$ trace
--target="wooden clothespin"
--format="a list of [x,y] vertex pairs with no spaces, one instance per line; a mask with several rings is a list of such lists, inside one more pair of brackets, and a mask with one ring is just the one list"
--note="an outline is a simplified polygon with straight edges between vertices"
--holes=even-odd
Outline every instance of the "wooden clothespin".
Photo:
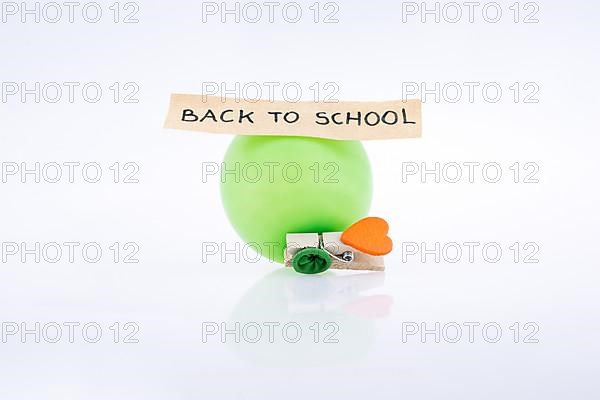
[[375,217],[367,217],[355,223],[343,232],[307,233],[290,233],[286,235],[285,263],[286,267],[293,267],[298,273],[313,274],[323,272],[329,268],[342,269],[383,271],[385,269],[383,256],[392,251],[392,241],[387,235],[389,227],[385,220]]

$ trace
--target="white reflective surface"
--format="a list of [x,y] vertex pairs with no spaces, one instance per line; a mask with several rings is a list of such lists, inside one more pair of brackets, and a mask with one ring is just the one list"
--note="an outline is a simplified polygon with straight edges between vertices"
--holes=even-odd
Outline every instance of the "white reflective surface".
[[[218,18],[202,23],[202,3],[139,1],[139,24],[112,24],[108,7],[101,23],[22,24],[12,19],[0,26],[0,74],[3,83],[96,82],[104,89],[102,101],[50,102],[12,96],[0,105],[0,161],[5,164],[97,163],[103,175],[98,183],[89,183],[80,175],[56,183],[8,174],[0,187],[0,238],[5,258],[0,265],[0,399],[146,399],[469,398],[591,399],[597,397],[600,348],[597,339],[600,327],[598,253],[598,138],[595,117],[598,106],[598,6],[595,2],[540,2],[539,24],[512,24],[511,2],[499,2],[505,11],[502,23],[420,23],[418,17],[402,24],[401,3],[340,1],[339,24],[287,23],[221,24]],[[262,259],[257,262],[229,225],[221,206],[218,177],[202,178],[203,164],[220,163],[231,137],[161,130],[170,92],[201,93],[203,82],[275,82],[299,82],[308,101],[313,83],[336,82],[339,100],[381,100],[401,97],[405,82],[426,82],[429,87],[457,82],[497,83],[503,90],[501,101],[429,100],[423,105],[424,137],[418,140],[365,143],[374,171],[373,215],[387,218],[396,247],[386,259],[386,273],[329,272],[319,276],[302,276]],[[136,83],[138,104],[114,103],[110,87],[117,81],[123,96],[128,82]],[[502,174],[497,183],[488,182],[481,169],[495,162]],[[103,251],[99,261],[92,264],[80,251],[88,243]],[[536,83],[538,103],[523,103],[527,82]],[[440,163],[440,181],[422,171]],[[216,244],[221,252],[207,255],[206,243]],[[467,179],[471,163],[479,163],[472,182]],[[78,244],[71,263],[66,242]],[[458,164],[463,175],[459,182],[451,183]],[[515,103],[512,84],[519,82],[519,101]],[[40,244],[40,263],[35,262],[35,242]],[[123,183],[131,172],[138,183]],[[53,264],[56,247],[63,255]]]

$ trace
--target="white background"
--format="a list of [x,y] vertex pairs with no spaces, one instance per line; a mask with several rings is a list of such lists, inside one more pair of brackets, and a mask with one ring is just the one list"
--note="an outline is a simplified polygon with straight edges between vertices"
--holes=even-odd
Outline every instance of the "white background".
[[[98,163],[104,172],[99,183],[88,183],[78,174],[72,184],[64,177],[58,184],[14,174],[0,184],[0,239],[2,243],[96,242],[104,249],[99,263],[86,262],[79,251],[73,264],[65,256],[57,263],[11,255],[0,264],[0,320],[5,331],[11,322],[32,329],[36,323],[96,322],[104,331],[96,344],[86,342],[78,329],[73,344],[65,336],[57,343],[18,333],[0,343],[0,398],[33,399],[357,398],[595,398],[598,392],[599,318],[597,107],[599,37],[597,19],[600,8],[595,2],[538,1],[537,24],[521,20],[534,9],[522,2],[518,24],[513,21],[512,1],[498,2],[504,14],[498,23],[485,22],[480,3],[470,24],[466,6],[458,23],[403,15],[403,2],[338,0],[337,24],[314,23],[309,1],[300,1],[304,13],[298,23],[287,23],[278,11],[272,24],[265,15],[257,24],[209,15],[203,23],[202,2],[138,1],[137,24],[114,23],[111,2],[100,2],[104,13],[98,23],[85,22],[78,7],[73,24],[65,16],[56,24],[8,15],[0,27],[0,75],[2,83],[71,82],[97,82],[104,90],[97,104],[84,100],[79,89],[72,104],[65,93],[57,103],[9,95],[0,105],[0,160],[3,164]],[[424,135],[422,139],[364,143],[373,167],[374,189],[371,214],[387,218],[397,249],[386,258],[386,274],[330,272],[321,276],[300,276],[266,260],[254,261],[203,255],[202,243],[217,242],[233,248],[240,241],[221,208],[218,179],[202,180],[202,163],[221,161],[231,136],[162,130],[171,92],[201,93],[203,83],[298,82],[306,100],[312,100],[311,84],[336,83],[338,100],[380,100],[401,98],[404,82],[426,83],[428,88],[453,82],[497,83],[504,90],[499,102],[491,103],[476,89],[474,101],[423,98]],[[406,163],[499,163],[504,174],[498,183],[488,183],[479,172],[471,184],[465,177],[458,183],[401,176]],[[276,329],[274,342],[235,343],[233,335],[202,338],[203,325],[212,322],[233,328],[235,323],[294,322],[302,326],[302,340],[292,345]],[[504,254],[498,263],[487,262],[478,251],[472,264],[465,255],[456,263],[415,255],[403,257],[402,242],[427,243],[498,243]],[[454,322],[464,327],[457,344],[433,334],[404,336],[409,326],[448,327]],[[109,245],[136,242],[138,263],[114,263]],[[112,164],[136,163],[138,183],[113,183]],[[116,343],[110,325],[136,323],[138,343]],[[515,182],[511,164],[536,163],[538,183]],[[513,83],[538,85],[537,103],[514,102]],[[114,102],[111,85],[137,84],[136,103]],[[536,243],[538,263],[523,263],[524,250],[515,263],[510,245]],[[497,343],[488,343],[480,328],[487,323],[499,324],[503,332]],[[337,324],[336,343],[322,343],[327,321]],[[524,343],[527,322],[537,325],[536,343]],[[478,323],[472,344],[464,323]],[[313,323],[320,323],[319,343],[313,343]],[[520,323],[518,344],[510,327]]]

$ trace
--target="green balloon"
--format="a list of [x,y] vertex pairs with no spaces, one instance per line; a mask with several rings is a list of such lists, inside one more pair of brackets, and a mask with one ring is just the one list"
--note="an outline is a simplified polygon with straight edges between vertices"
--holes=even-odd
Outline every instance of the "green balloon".
[[332,262],[330,255],[323,249],[319,248],[304,248],[297,252],[292,259],[292,266],[297,272],[305,274],[317,274],[326,271],[331,266]]
[[372,191],[372,178],[368,158],[362,144],[357,141],[342,141],[304,137],[278,136],[237,136],[228,148],[221,170],[221,190],[223,205],[230,221],[242,239],[263,256],[283,264],[286,233],[313,233],[342,231],[366,215],[370,206]]

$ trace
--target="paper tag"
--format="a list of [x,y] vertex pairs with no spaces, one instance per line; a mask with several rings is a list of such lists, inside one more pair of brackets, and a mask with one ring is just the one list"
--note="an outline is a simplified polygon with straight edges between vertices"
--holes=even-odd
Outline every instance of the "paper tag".
[[340,140],[360,140],[416,138],[421,136],[421,100],[369,102],[339,102],[335,103],[315,102],[255,101],[247,101],[217,96],[172,94],[169,112],[164,127],[182,130],[245,135],[307,136]]

